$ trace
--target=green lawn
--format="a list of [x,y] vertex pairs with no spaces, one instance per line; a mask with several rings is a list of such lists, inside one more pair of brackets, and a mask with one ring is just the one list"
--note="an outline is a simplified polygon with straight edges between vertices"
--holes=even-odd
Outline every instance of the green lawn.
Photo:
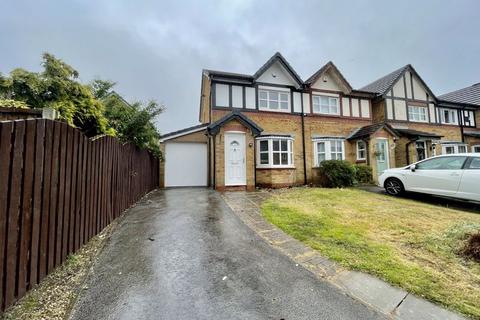
[[423,297],[480,320],[480,263],[463,259],[458,253],[464,245],[466,235],[480,229],[480,214],[465,212],[422,203],[414,200],[401,199],[354,189],[297,188],[277,192],[262,205],[262,212],[266,219],[297,239],[347,268],[367,272],[419,296]]

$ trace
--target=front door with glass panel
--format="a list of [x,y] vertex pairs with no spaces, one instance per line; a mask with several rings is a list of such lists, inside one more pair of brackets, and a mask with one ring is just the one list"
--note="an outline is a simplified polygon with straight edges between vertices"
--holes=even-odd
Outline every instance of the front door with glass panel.
[[376,155],[377,173],[379,177],[385,170],[389,169],[388,148],[388,143],[387,139],[378,139],[376,143]]
[[245,151],[245,134],[241,133],[225,133],[225,185],[246,185],[246,174]]

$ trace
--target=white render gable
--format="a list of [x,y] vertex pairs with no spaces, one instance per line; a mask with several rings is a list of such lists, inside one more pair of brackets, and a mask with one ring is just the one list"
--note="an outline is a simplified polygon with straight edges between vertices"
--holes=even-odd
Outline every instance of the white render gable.
[[313,83],[311,87],[314,89],[326,90],[335,91],[343,91],[345,90],[343,86],[341,85],[336,77],[333,76],[331,70],[326,71],[323,75],[319,77],[315,83]]
[[298,84],[288,71],[283,67],[279,61],[274,62],[267,70],[256,79],[257,82],[261,82],[271,84],[284,85],[297,87]]

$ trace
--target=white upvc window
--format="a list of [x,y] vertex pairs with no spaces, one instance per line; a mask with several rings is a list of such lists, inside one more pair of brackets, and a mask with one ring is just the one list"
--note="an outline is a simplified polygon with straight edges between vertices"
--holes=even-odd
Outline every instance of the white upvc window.
[[467,153],[467,145],[465,144],[445,144],[443,145],[442,146],[442,154],[450,154]]
[[362,140],[358,140],[356,144],[357,152],[357,160],[366,160],[367,148],[366,142]]
[[312,98],[313,112],[315,113],[331,115],[340,115],[339,98],[337,97],[325,96],[321,95],[313,95]]
[[278,111],[288,111],[290,108],[290,93],[285,91],[270,90],[262,89],[258,89],[258,97],[259,109],[263,110]]
[[257,139],[257,168],[292,168],[294,164],[293,161],[293,138],[285,137],[261,137]]
[[345,160],[345,151],[344,140],[338,139],[316,139],[313,141],[314,149],[314,164],[316,167],[320,166],[321,162],[328,160]]
[[427,114],[428,110],[427,107],[419,106],[408,106],[408,113],[409,119],[410,121],[419,122],[428,122]]
[[480,145],[476,145],[472,146],[472,152],[475,153],[480,153]]
[[444,108],[440,109],[440,113],[441,123],[446,124],[458,125],[458,117],[457,110],[453,109],[442,109]]

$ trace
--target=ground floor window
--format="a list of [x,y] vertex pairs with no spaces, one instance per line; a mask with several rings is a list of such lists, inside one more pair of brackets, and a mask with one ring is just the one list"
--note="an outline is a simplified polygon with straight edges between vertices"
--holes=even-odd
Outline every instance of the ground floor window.
[[367,149],[366,142],[362,140],[358,140],[356,144],[357,148],[357,160],[366,160],[366,151]]
[[472,152],[476,153],[480,153],[480,145],[476,145],[472,147]]
[[466,153],[467,151],[467,145],[461,144],[445,144],[447,145],[442,145],[442,154],[449,154]]
[[319,166],[322,161],[329,160],[345,160],[345,155],[344,140],[336,139],[331,140],[314,140],[314,148],[315,162],[315,166]]
[[293,139],[289,137],[288,138],[282,137],[262,137],[257,139],[257,167],[261,168],[282,167],[293,167]]

